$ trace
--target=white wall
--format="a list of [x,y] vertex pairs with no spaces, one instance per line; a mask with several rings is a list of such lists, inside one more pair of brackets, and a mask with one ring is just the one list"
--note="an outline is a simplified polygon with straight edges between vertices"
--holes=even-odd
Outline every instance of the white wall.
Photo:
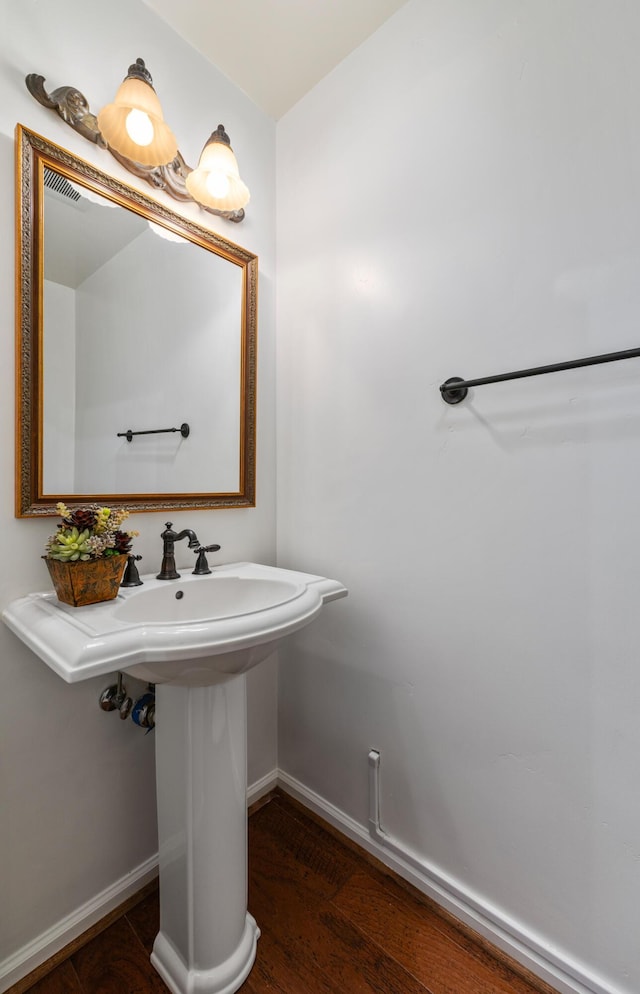
[[473,377],[637,346],[640,305],[640,133],[638,122],[640,8],[636,3],[574,0],[412,0],[283,118],[278,124],[278,554],[280,564],[340,577],[351,593],[296,639],[280,677],[280,766],[310,797],[367,826],[367,750],[382,751],[382,819],[385,830],[566,967],[568,990],[639,991],[640,975],[637,911],[640,892],[640,672],[637,659],[640,427],[640,360],[477,389],[458,408],[444,405],[437,386],[451,375]]
[[[14,127],[18,121],[133,185],[137,182],[107,155],[75,134],[55,114],[34,102],[23,85],[26,72],[43,73],[48,90],[67,83],[84,91],[95,111],[109,101],[131,62],[144,56],[152,73],[167,118],[172,124],[187,162],[194,163],[204,142],[221,119],[226,125],[253,198],[242,225],[206,218],[214,229],[258,254],[260,263],[258,454],[257,509],[134,516],[129,521],[142,533],[136,543],[146,570],[156,571],[161,557],[160,531],[169,515],[177,528],[193,526],[204,542],[219,542],[223,550],[210,561],[274,560],[274,125],[246,97],[139,2],[116,0],[109,4],[63,0],[54,8],[37,0],[0,0],[0,172],[5,179],[0,192],[0,415],[5,428],[0,445],[0,514],[4,567],[0,577],[0,606],[21,595],[50,586],[41,558],[44,543],[56,522],[13,518],[14,323],[14,192],[13,183]],[[13,954],[19,959],[26,944],[144,863],[155,852],[154,741],[134,726],[98,709],[97,699],[106,679],[71,687],[64,684],[0,624],[0,669],[2,674],[0,776],[0,868],[3,913],[0,917],[0,977]],[[249,783],[257,780],[275,767],[275,665],[268,664],[251,676],[249,691]],[[177,547],[178,567],[189,566],[193,553]],[[184,211],[203,221],[195,206]],[[152,196],[151,188],[140,181],[140,189]]]

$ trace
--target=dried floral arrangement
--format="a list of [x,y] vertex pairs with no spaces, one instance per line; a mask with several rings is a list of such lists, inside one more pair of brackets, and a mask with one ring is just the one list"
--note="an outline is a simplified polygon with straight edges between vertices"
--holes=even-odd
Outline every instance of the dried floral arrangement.
[[57,505],[57,510],[62,519],[55,534],[50,536],[46,544],[46,558],[66,562],[87,561],[128,554],[131,549],[132,539],[140,533],[136,531],[124,531],[120,528],[129,515],[129,511],[94,505],[84,508],[71,510],[60,501]]

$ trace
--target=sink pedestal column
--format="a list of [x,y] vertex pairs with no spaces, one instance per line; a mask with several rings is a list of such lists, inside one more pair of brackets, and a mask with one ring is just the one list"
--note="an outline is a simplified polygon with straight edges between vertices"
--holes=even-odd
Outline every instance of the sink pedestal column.
[[160,930],[150,960],[173,994],[232,994],[242,985],[252,966],[260,932],[247,907],[246,714],[246,688],[244,674],[210,687],[156,686],[156,763],[160,866]]

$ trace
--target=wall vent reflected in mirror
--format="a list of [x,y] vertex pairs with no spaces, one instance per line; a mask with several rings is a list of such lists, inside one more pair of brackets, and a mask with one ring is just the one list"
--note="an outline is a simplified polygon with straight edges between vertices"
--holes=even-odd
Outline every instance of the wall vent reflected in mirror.
[[[19,185],[18,226],[17,440],[16,512],[18,516],[51,515],[59,499],[71,506],[93,500],[137,510],[255,506],[255,439],[257,256],[165,208],[19,125],[17,143]],[[138,436],[132,446],[122,431],[130,425]],[[165,426],[187,424],[190,432],[170,431]]]
[[46,189],[55,192],[60,196],[75,202],[81,201],[81,191],[75,187],[64,177],[45,166],[44,171],[44,185]]

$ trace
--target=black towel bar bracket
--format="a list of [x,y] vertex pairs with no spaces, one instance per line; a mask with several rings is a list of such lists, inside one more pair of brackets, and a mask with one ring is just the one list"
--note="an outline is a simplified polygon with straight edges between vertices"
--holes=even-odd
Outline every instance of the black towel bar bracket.
[[539,375],[593,365],[640,357],[640,348],[626,350],[594,356],[558,363],[530,368],[512,372],[468,380],[458,377],[452,377],[446,380],[439,388],[444,401],[451,405],[458,404],[466,398],[469,388],[487,384]]
[[183,438],[187,438],[190,433],[190,427],[188,423],[183,423],[180,428],[155,429],[140,431],[133,431],[129,429],[125,432],[117,433],[117,437],[125,437],[129,443],[132,441],[133,436],[163,433],[171,433],[180,432]]

